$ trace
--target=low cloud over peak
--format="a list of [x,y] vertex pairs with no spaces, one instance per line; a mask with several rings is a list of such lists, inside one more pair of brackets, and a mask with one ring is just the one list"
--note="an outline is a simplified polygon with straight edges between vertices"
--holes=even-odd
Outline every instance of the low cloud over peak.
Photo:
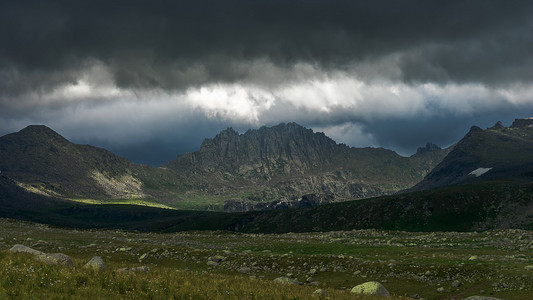
[[[164,161],[180,152],[192,150],[200,144],[198,135],[213,135],[219,130],[231,125],[241,129],[292,121],[330,133],[339,141],[354,145],[385,146],[406,154],[429,141],[445,146],[454,142],[473,124],[487,125],[499,120],[506,122],[533,114],[533,38],[532,3],[528,1],[271,1],[131,1],[1,1],[0,6],[0,135],[17,130],[30,123],[45,123],[77,140],[109,147],[127,156],[153,163]],[[148,146],[155,154],[143,160],[140,153]],[[190,127],[200,130],[198,134],[190,134]]]

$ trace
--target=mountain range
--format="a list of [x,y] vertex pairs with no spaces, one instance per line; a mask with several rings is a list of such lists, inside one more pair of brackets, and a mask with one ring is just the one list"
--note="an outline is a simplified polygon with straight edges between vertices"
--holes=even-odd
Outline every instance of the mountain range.
[[0,137],[0,169],[7,176],[29,191],[44,195],[86,202],[143,202],[173,208],[236,211],[293,207],[317,204],[390,194],[411,187],[421,180],[450,150],[429,144],[410,157],[403,157],[392,151],[380,148],[354,148],[339,144],[321,133],[316,133],[295,123],[288,123],[270,127],[264,127],[239,134],[230,127],[211,139],[205,139],[198,151],[181,155],[159,168],[136,164],[103,149],[87,145],[73,144],[46,126],[29,126],[18,132]]
[[[69,227],[97,227],[165,231],[210,229],[235,230],[253,232],[276,232],[379,228],[399,230],[474,230],[496,228],[533,228],[533,119],[518,119],[508,128],[499,123],[484,130],[475,126],[456,144],[446,150],[429,143],[410,157],[403,157],[390,150],[379,148],[354,148],[339,144],[324,135],[293,123],[261,128],[240,134],[229,127],[211,139],[205,139],[198,151],[182,155],[158,168],[136,164],[103,149],[87,145],[73,144],[46,126],[29,126],[18,132],[0,137],[0,216],[34,221]],[[253,211],[237,213],[208,212],[207,210],[226,211]]]

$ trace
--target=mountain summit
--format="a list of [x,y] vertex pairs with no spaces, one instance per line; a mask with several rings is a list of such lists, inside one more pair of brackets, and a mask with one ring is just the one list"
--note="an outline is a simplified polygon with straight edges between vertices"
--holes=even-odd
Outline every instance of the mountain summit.
[[182,155],[167,165],[171,168],[189,170],[193,172],[208,173],[224,173],[251,178],[258,175],[265,176],[270,179],[278,174],[285,174],[302,173],[328,162],[339,146],[333,140],[321,133],[314,133],[311,129],[307,129],[295,123],[283,123],[269,128],[263,127],[240,134],[231,128],[222,131],[212,139],[204,139],[199,151],[190,154]]

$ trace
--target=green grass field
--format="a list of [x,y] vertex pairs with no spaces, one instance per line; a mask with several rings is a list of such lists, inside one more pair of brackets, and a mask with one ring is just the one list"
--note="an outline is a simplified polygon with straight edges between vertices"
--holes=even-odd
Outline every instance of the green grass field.
[[[473,295],[482,295],[510,299],[530,299],[533,292],[533,271],[526,270],[526,266],[533,265],[533,232],[521,230],[504,230],[475,233],[439,232],[409,232],[365,230],[318,233],[246,234],[221,231],[199,231],[163,234],[105,230],[70,230],[0,218],[0,299],[285,299],[309,299],[317,288],[325,289],[331,299],[373,299],[357,297],[348,292],[353,286],[368,281],[380,281],[395,298],[460,299]],[[15,244],[22,244],[47,253],[60,252],[72,256],[75,268],[45,265],[26,254],[14,254],[7,251]],[[102,256],[108,269],[102,272],[85,270],[81,267],[94,255]],[[148,265],[150,272],[121,275],[116,269]],[[287,276],[299,282],[299,285],[283,285],[272,280],[281,276]],[[213,257],[219,262],[207,264]]]

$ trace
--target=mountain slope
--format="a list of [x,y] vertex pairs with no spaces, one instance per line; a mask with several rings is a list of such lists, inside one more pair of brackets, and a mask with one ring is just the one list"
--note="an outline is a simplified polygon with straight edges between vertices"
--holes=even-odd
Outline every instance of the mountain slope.
[[179,188],[183,184],[175,173],[135,164],[106,150],[88,145],[78,145],[70,142],[46,126],[33,125],[27,127],[16,133],[0,137],[0,171],[23,187],[30,191],[44,195],[67,198],[114,199],[149,198],[165,198],[155,192],[163,183],[175,189]]
[[517,119],[510,127],[506,128],[499,122],[494,126],[484,130],[474,125],[462,140],[458,142],[452,151],[419,183],[412,190],[420,190],[443,186],[461,184],[483,181],[496,180],[525,181],[533,181],[533,119]]
[[[349,198],[362,198],[392,193],[412,186],[422,179],[449,151],[436,147],[409,157],[402,157],[393,151],[380,148],[352,148],[335,142],[322,133],[316,133],[295,123],[281,124],[271,127],[263,127],[257,130],[249,130],[242,135],[230,128],[223,131],[214,138],[205,140],[199,151],[179,156],[164,166],[203,183],[202,188],[211,193],[216,193],[230,197],[225,203],[226,210],[233,211],[247,209],[267,209],[276,206],[291,207],[291,203],[309,194],[333,196],[328,198],[337,201]],[[271,206],[265,206],[265,202],[272,202]]]

